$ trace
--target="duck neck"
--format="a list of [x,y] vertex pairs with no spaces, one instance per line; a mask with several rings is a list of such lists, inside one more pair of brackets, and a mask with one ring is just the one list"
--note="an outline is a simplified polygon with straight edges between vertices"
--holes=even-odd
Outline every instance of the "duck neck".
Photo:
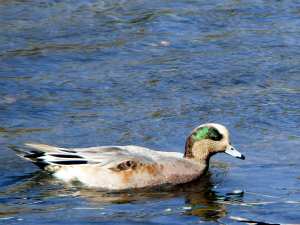
[[203,165],[207,167],[209,166],[209,162],[210,156],[209,156],[205,158],[195,157],[196,156],[192,157],[185,157],[187,156],[183,157],[189,160],[198,164],[199,164]]
[[185,158],[191,161],[199,164],[204,165],[207,167],[209,166],[209,162],[210,158],[213,154],[210,151],[209,145],[205,145],[207,144],[205,142],[199,143],[196,142],[191,148],[188,145],[186,146],[184,158]]

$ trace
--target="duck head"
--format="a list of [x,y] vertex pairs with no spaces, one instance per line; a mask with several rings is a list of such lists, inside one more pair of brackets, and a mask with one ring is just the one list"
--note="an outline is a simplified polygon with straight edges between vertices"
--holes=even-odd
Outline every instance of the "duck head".
[[231,145],[229,133],[227,129],[223,126],[219,124],[213,123],[208,123],[199,126],[194,129],[190,134],[187,140],[185,149],[185,153],[184,157],[192,161],[208,165],[210,157],[220,152],[224,152],[230,155],[242,159],[246,157],[239,152]]

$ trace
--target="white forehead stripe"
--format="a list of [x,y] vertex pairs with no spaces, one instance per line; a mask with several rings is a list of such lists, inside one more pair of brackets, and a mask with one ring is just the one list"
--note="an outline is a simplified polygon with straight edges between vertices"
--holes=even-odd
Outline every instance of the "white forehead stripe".
[[219,134],[225,135],[229,133],[227,129],[222,125],[214,123],[205,123],[207,124],[200,125],[199,128],[202,127],[208,126],[213,127],[219,131],[221,133]]

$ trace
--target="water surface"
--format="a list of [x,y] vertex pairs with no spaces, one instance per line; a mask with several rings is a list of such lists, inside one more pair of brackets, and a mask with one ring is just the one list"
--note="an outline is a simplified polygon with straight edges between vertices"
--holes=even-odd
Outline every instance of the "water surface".
[[[8,0],[0,2],[0,138],[1,142],[0,221],[11,224],[26,223],[83,223],[116,223],[131,224],[135,223],[184,224],[243,224],[237,221],[258,221],[272,224],[298,224],[300,219],[299,119],[299,60],[300,4],[296,1],[233,1],[145,1],[141,0],[117,1],[13,1]],[[183,152],[187,136],[194,127],[207,122],[216,122],[225,125],[230,130],[232,143],[239,151],[246,155],[246,160],[242,161],[223,154],[214,155],[209,175],[191,184],[115,192],[85,189],[79,184],[64,184],[39,171],[37,167],[15,156],[12,149],[22,149],[25,142],[39,142],[64,147],[87,147],[101,145],[121,145],[134,144],[158,150]]]

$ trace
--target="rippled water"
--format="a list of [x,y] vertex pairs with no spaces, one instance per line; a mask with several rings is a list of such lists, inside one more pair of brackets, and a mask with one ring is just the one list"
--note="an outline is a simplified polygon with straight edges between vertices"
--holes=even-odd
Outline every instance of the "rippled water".
[[[237,221],[257,221],[274,224],[296,224],[300,222],[299,114],[300,5],[299,1],[269,0],[245,1],[241,0],[223,1],[146,1],[142,0],[100,1],[93,0],[83,1],[13,1],[5,0],[0,2],[0,138],[1,142],[0,187],[0,222],[13,224],[20,223],[115,223],[130,224],[134,223],[221,224],[244,224]],[[233,145],[247,157],[244,162],[223,154],[214,156],[209,174],[199,181],[184,185],[117,192],[84,189],[78,184],[66,185],[39,171],[37,167],[15,156],[12,149],[24,147],[24,142],[46,143],[63,147],[87,147],[101,145],[117,145],[135,144],[158,150],[182,152],[189,132],[195,127],[206,122],[218,122],[229,128]]]

